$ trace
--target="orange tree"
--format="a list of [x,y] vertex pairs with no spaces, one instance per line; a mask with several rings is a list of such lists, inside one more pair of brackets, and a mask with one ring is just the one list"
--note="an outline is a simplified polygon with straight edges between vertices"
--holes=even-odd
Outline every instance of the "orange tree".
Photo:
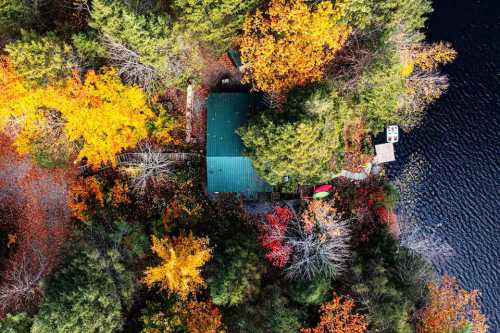
[[364,316],[357,314],[353,314],[352,310],[354,306],[354,302],[349,298],[345,299],[342,296],[334,295],[334,299],[330,302],[322,304],[321,311],[320,321],[316,327],[310,328],[302,329],[301,333],[364,333],[367,328],[367,322]]
[[[93,71],[88,72],[83,82],[76,74],[70,79],[57,85],[50,85],[43,87],[28,88],[25,79],[17,74],[13,65],[5,58],[0,60],[0,128],[5,128],[13,124],[12,128],[17,128],[16,147],[20,153],[34,153],[36,146],[42,144],[44,150],[54,145],[54,140],[65,142],[81,158],[86,157],[89,163],[96,165],[109,162],[115,163],[115,154],[126,148],[135,146],[140,140],[148,136],[148,122],[153,122],[158,120],[149,106],[144,92],[138,87],[124,85],[117,76],[114,68],[100,74]],[[170,128],[163,128],[163,143],[165,140],[164,133],[172,130],[173,124],[169,123]]]
[[439,284],[433,282],[429,283],[429,299],[428,303],[420,313],[418,318],[417,333],[431,333],[458,332],[463,329],[470,328],[470,333],[486,333],[488,329],[486,322],[486,316],[481,313],[480,307],[477,298],[479,294],[477,290],[469,291],[460,288],[455,278],[445,275]]
[[200,273],[201,268],[211,257],[211,250],[208,246],[208,238],[196,238],[190,233],[187,235],[182,234],[177,237],[166,237],[162,239],[152,236],[152,250],[157,256],[161,258],[161,262],[159,266],[146,268],[144,281],[148,287],[159,285],[161,289],[165,290],[169,293],[177,293],[181,299],[187,299],[188,296],[206,285]]
[[241,50],[242,61],[246,67],[244,82],[252,83],[256,89],[268,92],[281,92],[286,91],[294,86],[301,85],[321,79],[325,65],[333,59],[336,51],[342,47],[352,28],[341,22],[344,15],[343,3],[338,0],[335,8],[330,1],[323,1],[312,9],[302,0],[273,0],[266,13],[259,10],[252,16],[247,17],[244,23]]
[[185,319],[186,323],[186,327],[189,333],[215,333],[224,332],[221,330],[222,322],[222,316],[219,309],[213,304],[211,300],[205,301],[198,301],[192,300],[187,303],[187,305],[181,309],[181,314]]

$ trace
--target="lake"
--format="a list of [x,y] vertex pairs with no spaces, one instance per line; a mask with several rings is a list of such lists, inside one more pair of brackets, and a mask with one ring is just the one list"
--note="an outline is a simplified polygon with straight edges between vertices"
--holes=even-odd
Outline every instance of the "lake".
[[489,318],[490,332],[500,333],[500,16],[500,0],[435,0],[434,11],[430,16],[427,35],[431,41],[443,40],[451,42],[459,54],[454,63],[445,67],[443,72],[449,75],[450,87],[447,93],[437,102],[430,107],[423,125],[411,133],[403,135],[396,146],[397,160],[388,166],[389,175],[403,191],[398,213],[402,218],[411,219],[443,238],[454,248],[455,255],[439,267],[440,272],[446,271],[458,278],[461,284],[468,289],[480,289],[482,293],[482,306]]

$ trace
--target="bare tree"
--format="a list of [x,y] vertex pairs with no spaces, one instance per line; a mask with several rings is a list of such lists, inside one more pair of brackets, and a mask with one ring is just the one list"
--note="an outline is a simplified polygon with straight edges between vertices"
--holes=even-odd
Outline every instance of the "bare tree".
[[21,310],[25,310],[36,304],[41,294],[40,286],[39,285],[41,281],[51,269],[52,264],[42,248],[45,244],[38,242],[33,242],[27,250],[19,253],[13,258],[8,263],[9,268],[5,271],[0,282],[0,316],[8,312]]
[[293,223],[291,226],[291,232],[286,238],[286,244],[292,247],[292,256],[291,263],[286,270],[287,277],[294,279],[301,279],[310,280],[314,277],[320,274],[329,277],[336,275],[344,270],[346,261],[349,259],[351,254],[349,245],[351,234],[349,226],[351,222],[350,220],[338,220],[326,223],[322,221],[316,224],[313,229],[309,232],[305,229],[303,223]]
[[422,121],[425,114],[426,107],[441,96],[448,89],[448,77],[437,72],[425,72],[417,71],[410,76],[407,80],[408,94],[401,96],[400,103],[401,107],[398,111],[400,118],[400,125],[404,130],[408,131],[419,126]]
[[173,170],[177,161],[170,158],[170,154],[163,152],[160,147],[156,147],[150,142],[147,141],[140,144],[139,145],[136,152],[122,154],[118,155],[118,165],[122,166],[131,178],[131,186],[136,192],[143,193],[149,185],[159,185],[167,181],[172,178],[174,174]]
[[400,235],[400,240],[401,244],[417,255],[421,256],[431,263],[436,265],[442,262],[454,254],[454,249],[444,240],[435,234],[435,232],[425,230],[415,222],[412,220],[401,218],[399,222],[401,234]]
[[144,88],[148,93],[152,93],[156,87],[157,74],[155,69],[151,66],[141,63],[140,56],[137,52],[114,40],[110,36],[102,35],[101,39],[103,44],[107,50],[111,65],[118,68],[118,73],[126,83],[132,83],[137,84]]

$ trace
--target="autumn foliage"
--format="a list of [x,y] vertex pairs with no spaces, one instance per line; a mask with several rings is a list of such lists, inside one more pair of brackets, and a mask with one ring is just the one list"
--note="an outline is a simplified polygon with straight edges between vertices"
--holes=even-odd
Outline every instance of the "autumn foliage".
[[[146,96],[140,88],[122,84],[114,69],[99,74],[89,70],[83,82],[76,74],[64,84],[33,88],[28,88],[23,78],[19,76],[7,58],[0,60],[0,127],[4,128],[9,125],[17,129],[16,146],[21,153],[33,153],[33,146],[42,142],[44,150],[48,149],[57,141],[63,143],[80,158],[86,157],[90,163],[99,167],[100,163],[115,162],[115,156],[121,149],[134,146],[142,139],[148,136],[147,122],[154,120],[155,116],[147,102]],[[162,142],[166,142],[165,137],[168,129],[162,132]]]
[[189,333],[217,333],[222,332],[221,328],[222,324],[222,316],[219,309],[213,304],[211,300],[205,301],[200,301],[192,300],[188,302],[186,306],[181,309],[181,316],[185,318],[186,323],[186,327]]
[[362,315],[353,313],[354,303],[352,299],[336,295],[335,294],[332,301],[321,305],[321,312],[320,321],[316,327],[302,329],[301,333],[364,333],[367,329],[367,323],[366,318]]
[[288,261],[292,250],[292,248],[284,243],[285,234],[289,223],[293,217],[293,214],[288,208],[276,207],[273,212],[267,213],[265,216],[265,223],[260,226],[260,233],[259,240],[263,247],[268,250],[268,252],[265,257],[273,266],[283,268]]
[[66,204],[67,200],[67,183],[71,176],[70,172],[59,170],[47,170],[34,166],[27,156],[18,155],[14,148],[10,139],[0,133],[0,218],[14,230],[16,241],[13,252],[9,258],[0,280],[0,316],[7,311],[25,310],[38,301],[40,294],[39,283],[54,267],[57,262],[62,247],[69,234],[69,223],[70,213]]
[[428,303],[420,313],[418,320],[417,333],[432,333],[453,332],[469,325],[472,327],[471,333],[485,333],[489,330],[486,324],[486,317],[481,311],[478,301],[479,292],[477,290],[469,291],[461,288],[458,284],[455,278],[445,274],[439,284],[433,282],[429,283],[429,289],[430,293]]
[[83,221],[86,220],[86,214],[92,212],[95,208],[104,206],[104,195],[101,190],[99,183],[95,177],[86,177],[74,182],[70,188],[70,192],[68,200],[69,202],[69,206],[73,213],[73,216]]
[[195,238],[191,232],[187,235],[182,234],[177,237],[166,237],[162,239],[152,236],[152,250],[161,260],[160,266],[146,268],[144,281],[149,288],[156,285],[169,293],[177,293],[182,299],[186,299],[190,294],[194,293],[200,288],[206,285],[200,273],[201,268],[211,257],[211,251],[208,245],[208,238]]
[[335,8],[330,1],[322,1],[312,9],[302,0],[273,0],[265,13],[259,10],[252,16],[246,18],[243,28],[244,32],[241,41],[241,50],[242,62],[247,66],[243,81],[253,84],[256,89],[268,92],[277,92],[286,91],[295,86],[301,86],[322,78],[325,66],[333,59],[337,50],[341,48],[351,31],[350,27],[340,22],[344,14],[343,9],[343,2],[337,0]]
[[368,137],[361,118],[359,118],[354,121],[345,125],[344,132],[345,143],[344,160],[344,164],[343,169],[355,172],[360,172],[364,169],[365,165],[373,159],[373,156],[363,151],[363,145]]
[[337,215],[337,210],[330,204],[326,201],[322,200],[311,200],[301,216],[304,224],[304,228],[307,233],[311,233],[316,223],[325,224],[329,223],[330,218]]

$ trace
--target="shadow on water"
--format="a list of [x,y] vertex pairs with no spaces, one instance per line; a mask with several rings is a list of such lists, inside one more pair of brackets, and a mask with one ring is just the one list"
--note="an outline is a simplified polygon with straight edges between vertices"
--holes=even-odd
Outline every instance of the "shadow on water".
[[428,34],[430,41],[443,40],[451,42],[458,53],[456,61],[444,69],[450,80],[450,87],[447,93],[431,107],[421,128],[403,136],[397,147],[397,161],[389,166],[389,176],[402,187],[403,194],[398,212],[433,230],[453,246],[456,254],[439,269],[454,274],[467,289],[481,289],[483,307],[489,318],[490,332],[500,332],[500,84],[500,0],[434,0],[435,10],[428,21]]

